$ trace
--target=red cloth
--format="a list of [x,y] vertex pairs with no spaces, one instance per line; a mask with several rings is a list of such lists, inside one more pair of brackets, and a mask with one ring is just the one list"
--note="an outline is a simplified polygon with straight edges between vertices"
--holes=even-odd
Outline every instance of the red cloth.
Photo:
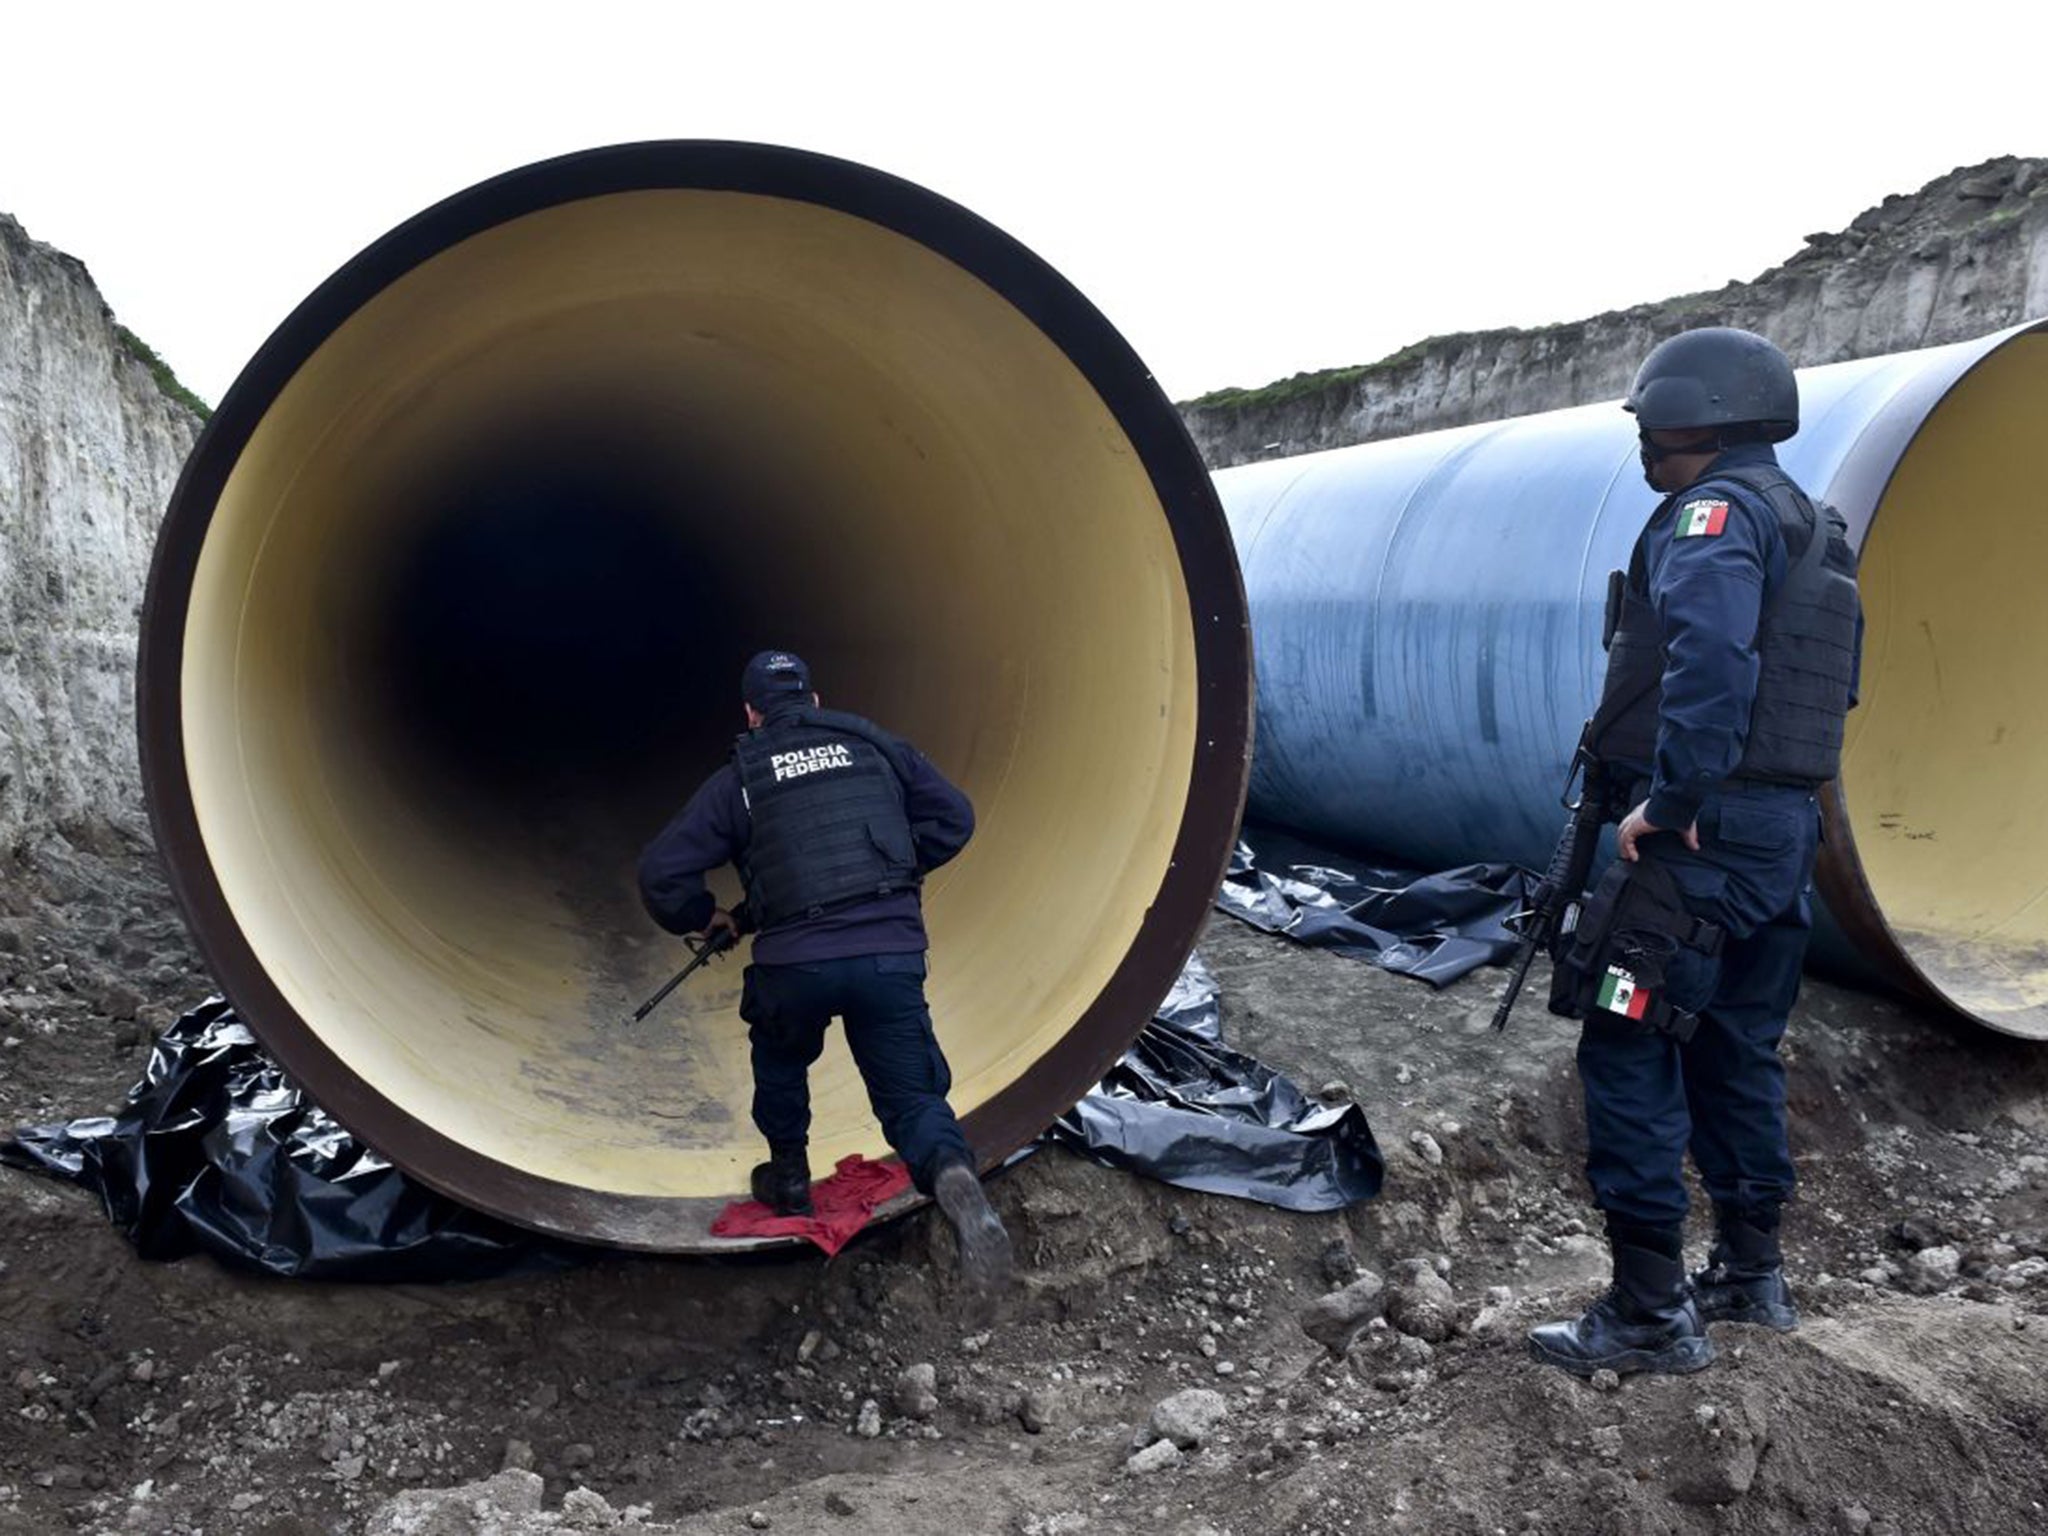
[[909,1172],[899,1161],[872,1162],[856,1153],[841,1160],[832,1176],[813,1184],[811,1194],[815,1213],[811,1216],[779,1216],[763,1203],[751,1200],[734,1201],[711,1223],[711,1235],[722,1237],[786,1237],[808,1239],[832,1257],[864,1227],[875,1209],[904,1191],[912,1183]]

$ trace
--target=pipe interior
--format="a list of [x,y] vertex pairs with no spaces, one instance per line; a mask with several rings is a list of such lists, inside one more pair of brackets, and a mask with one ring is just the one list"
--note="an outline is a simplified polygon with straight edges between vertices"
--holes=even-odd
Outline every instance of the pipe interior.
[[2048,715],[2039,706],[2048,666],[2048,616],[2039,591],[2048,563],[2048,525],[2032,460],[2048,410],[2048,337],[2026,334],[1995,351],[1961,380],[1934,410],[1907,452],[1877,508],[1862,554],[1861,582],[1867,622],[1861,705],[1850,716],[1841,784],[1862,868],[1891,930],[1916,969],[1957,1006],[2006,1032],[2048,1039],[2048,819],[2041,814],[2042,764],[2048,761]]
[[[913,240],[833,209],[750,194],[686,190],[618,194],[562,205],[496,227],[417,265],[337,329],[281,391],[238,460],[205,534],[181,660],[186,764],[207,855],[242,934],[293,1009],[363,1084],[465,1146],[525,1172],[600,1192],[694,1197],[738,1192],[758,1156],[736,956],[718,962],[631,1029],[629,1009],[688,957],[641,914],[632,876],[638,850],[730,748],[745,656],[773,644],[807,656],[826,704],[866,714],[909,737],[974,799],[981,830],[966,854],[927,882],[933,1011],[963,1113],[992,1097],[1069,1030],[1121,961],[1160,886],[1188,792],[1195,712],[1192,617],[1172,537],[1151,482],[1114,417],[1066,356],[994,290]],[[812,1165],[886,1153],[837,1030],[813,1079]]]

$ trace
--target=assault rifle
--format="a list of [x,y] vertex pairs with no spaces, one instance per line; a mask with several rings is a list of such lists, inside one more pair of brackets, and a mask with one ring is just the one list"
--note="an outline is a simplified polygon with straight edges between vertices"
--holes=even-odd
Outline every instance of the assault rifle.
[[686,938],[685,946],[691,949],[693,957],[682,969],[634,1011],[631,1022],[636,1024],[644,1019],[672,992],[700,968],[718,955],[732,948],[737,943],[737,933],[733,928],[719,927],[709,931],[700,945],[692,946]]
[[[1587,748],[1582,736],[1561,800],[1571,815],[1547,869],[1531,896],[1529,907],[1509,922],[1521,939],[1508,985],[1491,1021],[1494,1031],[1504,1031],[1538,949],[1549,949],[1559,937],[1573,932],[1601,831],[1612,817],[1611,790],[1606,771]],[[1570,797],[1573,781],[1580,785],[1576,802]]]

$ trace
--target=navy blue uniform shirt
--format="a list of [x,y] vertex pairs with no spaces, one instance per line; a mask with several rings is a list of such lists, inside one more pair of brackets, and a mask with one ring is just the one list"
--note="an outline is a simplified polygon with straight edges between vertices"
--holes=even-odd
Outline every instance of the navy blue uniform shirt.
[[[640,857],[639,880],[646,911],[667,931],[684,934],[701,931],[716,908],[703,877],[707,871],[738,860],[751,838],[751,821],[735,767],[729,762],[708,779]],[[918,892],[912,890],[838,909],[820,916],[781,924],[756,936],[752,960],[762,964],[796,964],[874,954],[922,952],[928,945]],[[968,799],[909,744],[892,739],[886,751],[898,773],[921,869],[931,871],[955,857],[973,835],[974,815]]]
[[[1778,462],[1769,444],[1743,444],[1722,451],[1699,480],[1668,498],[1645,530],[1643,545],[1649,594],[1662,628],[1666,655],[1656,753],[1646,813],[1652,825],[1670,830],[1689,827],[1714,786],[1731,775],[1744,752],[1760,668],[1755,642],[1763,607],[1786,576],[1788,554],[1776,514],[1765,497],[1736,481],[1715,476],[1722,468]],[[1695,502],[1728,504],[1721,520],[1689,510]]]

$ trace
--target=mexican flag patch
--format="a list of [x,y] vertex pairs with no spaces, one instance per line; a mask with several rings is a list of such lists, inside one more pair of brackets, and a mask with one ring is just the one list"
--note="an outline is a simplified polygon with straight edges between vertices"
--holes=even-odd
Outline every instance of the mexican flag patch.
[[1677,521],[1676,537],[1717,536],[1724,531],[1728,510],[1728,501],[1716,499],[1698,499],[1682,505]]
[[1597,1000],[1597,1007],[1634,1020],[1642,1020],[1652,1000],[1652,995],[1649,991],[1639,988],[1633,975],[1618,965],[1609,965],[1602,980]]

